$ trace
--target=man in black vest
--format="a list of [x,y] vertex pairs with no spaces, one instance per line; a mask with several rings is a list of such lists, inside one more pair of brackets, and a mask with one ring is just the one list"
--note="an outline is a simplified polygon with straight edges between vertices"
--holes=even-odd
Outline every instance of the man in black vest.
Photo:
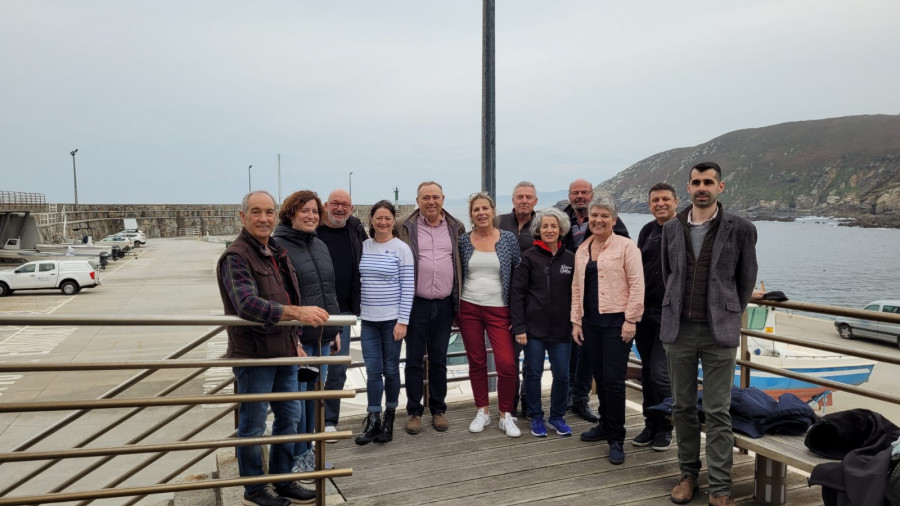
[[[336,294],[341,315],[360,315],[360,276],[358,268],[362,250],[362,244],[368,237],[360,220],[353,215],[352,199],[348,192],[342,189],[335,189],[329,194],[328,199],[324,204],[325,212],[323,223],[316,229],[317,237],[325,243],[328,248],[334,269]],[[347,365],[328,365],[324,390],[343,390],[346,379]],[[325,404],[325,432],[335,432],[340,415],[340,399],[326,399]],[[336,353],[332,347],[332,355],[349,355],[350,345],[350,326],[343,326],[340,333],[340,348]],[[338,442],[332,438],[329,443]]]
[[[297,320],[316,326],[323,324],[329,316],[325,310],[314,306],[300,306],[300,292],[294,269],[285,249],[268,240],[276,223],[275,199],[268,192],[256,191],[246,195],[242,201],[240,216],[243,227],[237,238],[219,259],[217,267],[217,280],[226,315],[237,315],[243,319],[263,324],[259,326],[227,326],[228,342],[226,358],[271,358],[304,356],[299,340],[299,327],[275,325],[280,321]],[[279,392],[298,392],[297,366],[277,366],[234,367],[238,394],[255,394]],[[284,506],[314,501],[316,494],[291,481],[245,486],[243,505]],[[269,402],[244,402],[239,407],[238,437],[262,437],[266,425]],[[295,434],[301,408],[299,401],[271,402],[274,419],[272,435]],[[240,476],[264,475],[260,446],[238,446],[236,451]],[[269,474],[281,474],[291,472],[293,443],[270,446]]]

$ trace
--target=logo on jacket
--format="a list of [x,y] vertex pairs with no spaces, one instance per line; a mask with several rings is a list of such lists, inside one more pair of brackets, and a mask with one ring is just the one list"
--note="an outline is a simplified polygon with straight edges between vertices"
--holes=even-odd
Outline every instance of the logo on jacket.
[[571,274],[573,271],[573,267],[568,265],[561,265],[560,268],[560,274]]

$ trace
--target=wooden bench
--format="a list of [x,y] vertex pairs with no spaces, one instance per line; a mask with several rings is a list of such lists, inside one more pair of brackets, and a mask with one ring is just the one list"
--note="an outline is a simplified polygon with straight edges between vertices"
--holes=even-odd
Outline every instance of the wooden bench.
[[815,466],[821,463],[834,462],[834,460],[823,458],[813,453],[804,445],[805,435],[798,436],[766,435],[760,438],[753,438],[734,432],[734,445],[738,448],[754,452],[756,456],[755,463],[754,496],[757,502],[764,504],[781,505],[786,503],[786,476],[788,465],[809,474]]

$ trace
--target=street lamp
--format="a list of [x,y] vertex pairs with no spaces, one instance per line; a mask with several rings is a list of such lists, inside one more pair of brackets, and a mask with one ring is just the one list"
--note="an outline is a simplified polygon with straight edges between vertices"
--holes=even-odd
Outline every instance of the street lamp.
[[352,177],[353,173],[351,170],[348,177],[349,181],[348,191],[349,189],[349,194],[352,198]]
[[248,192],[251,192],[252,190],[251,172],[252,164],[248,166]]
[[75,149],[69,153],[73,159],[73,169],[74,191],[74,204],[77,208],[78,203],[77,182],[77,174],[76,169],[75,156],[79,149]]

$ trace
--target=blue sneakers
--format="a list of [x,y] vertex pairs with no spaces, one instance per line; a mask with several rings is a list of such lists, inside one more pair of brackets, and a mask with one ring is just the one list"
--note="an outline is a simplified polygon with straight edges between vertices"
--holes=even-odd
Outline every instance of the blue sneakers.
[[551,427],[555,430],[558,435],[563,436],[572,436],[572,429],[568,426],[563,418],[550,418],[547,423]]
[[544,422],[543,418],[533,418],[531,421],[531,432],[533,436],[538,437],[547,437],[547,431]]

